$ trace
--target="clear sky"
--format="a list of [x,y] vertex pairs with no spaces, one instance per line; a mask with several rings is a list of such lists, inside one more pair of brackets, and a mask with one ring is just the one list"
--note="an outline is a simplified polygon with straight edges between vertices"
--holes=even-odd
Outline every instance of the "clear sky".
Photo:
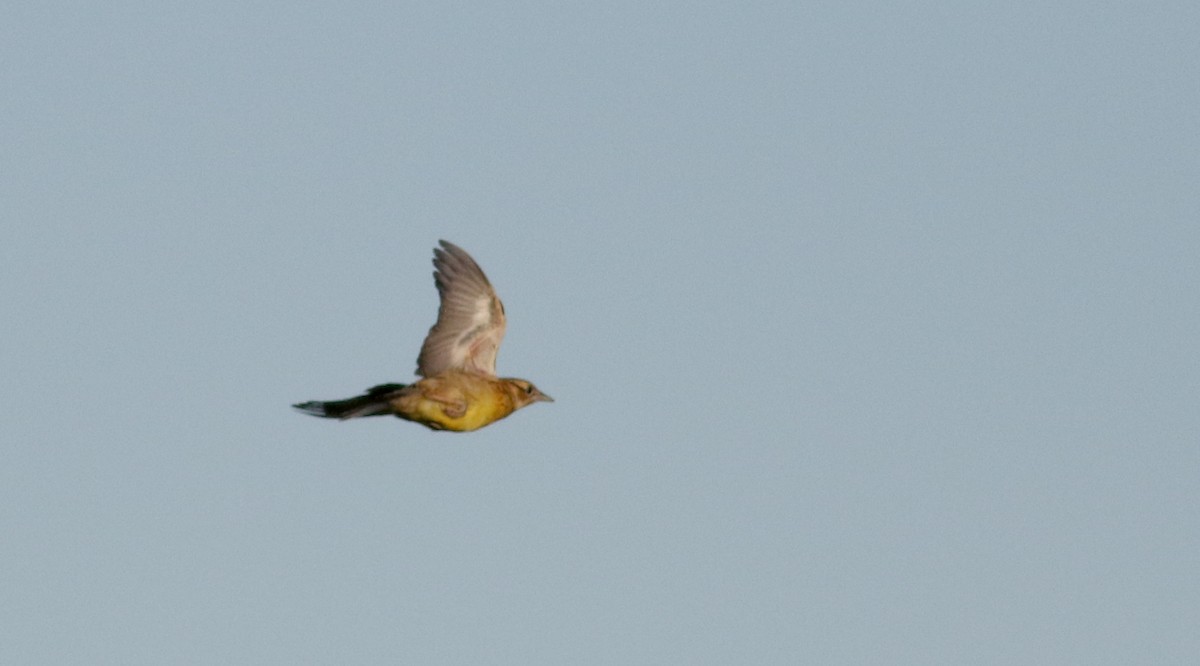
[[[1200,17],[1196,3],[250,3],[26,2],[0,11],[0,530],[0,662],[7,664],[1193,664],[1200,652]],[[408,381],[437,304],[429,259],[439,237],[471,251],[505,300],[510,322],[498,370],[532,380],[553,397],[475,434],[436,433],[396,419],[325,422],[292,411],[291,402],[348,397],[376,383]]]

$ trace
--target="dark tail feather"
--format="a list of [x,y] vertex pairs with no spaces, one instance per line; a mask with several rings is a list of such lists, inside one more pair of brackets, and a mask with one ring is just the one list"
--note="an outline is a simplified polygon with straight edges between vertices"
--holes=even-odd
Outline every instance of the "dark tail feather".
[[311,401],[293,405],[294,408],[315,416],[329,418],[347,419],[367,416],[386,415],[392,413],[388,402],[394,392],[406,387],[401,384],[385,384],[370,388],[365,395],[343,400],[333,401]]

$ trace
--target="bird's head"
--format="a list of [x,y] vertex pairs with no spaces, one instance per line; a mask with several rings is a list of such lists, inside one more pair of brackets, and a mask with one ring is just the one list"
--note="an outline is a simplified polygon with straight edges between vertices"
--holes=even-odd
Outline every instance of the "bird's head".
[[515,403],[518,408],[526,406],[535,402],[554,402],[553,398],[542,392],[529,381],[521,379],[505,379],[506,384],[514,397]]

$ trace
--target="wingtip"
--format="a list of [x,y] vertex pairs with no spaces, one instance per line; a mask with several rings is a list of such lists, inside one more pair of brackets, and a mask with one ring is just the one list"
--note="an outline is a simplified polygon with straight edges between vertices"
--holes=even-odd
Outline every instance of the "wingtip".
[[438,269],[451,260],[450,258],[455,256],[459,253],[463,252],[458,246],[448,241],[442,239],[438,241],[438,247],[433,248],[433,265]]

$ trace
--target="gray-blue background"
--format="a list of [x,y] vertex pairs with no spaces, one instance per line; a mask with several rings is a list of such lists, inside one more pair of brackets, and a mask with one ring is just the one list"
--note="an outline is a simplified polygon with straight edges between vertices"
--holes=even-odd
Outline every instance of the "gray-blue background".
[[[0,452],[0,659],[3,663],[1010,664],[1194,663],[1200,651],[1200,268],[1200,12],[1193,3],[591,3],[27,3],[0,11]],[[555,398],[472,435],[438,434],[390,418],[337,424],[293,413],[290,402],[346,397],[380,381],[406,381],[437,307],[429,256],[438,237],[464,245],[490,274],[510,313],[500,373],[530,378]]]

